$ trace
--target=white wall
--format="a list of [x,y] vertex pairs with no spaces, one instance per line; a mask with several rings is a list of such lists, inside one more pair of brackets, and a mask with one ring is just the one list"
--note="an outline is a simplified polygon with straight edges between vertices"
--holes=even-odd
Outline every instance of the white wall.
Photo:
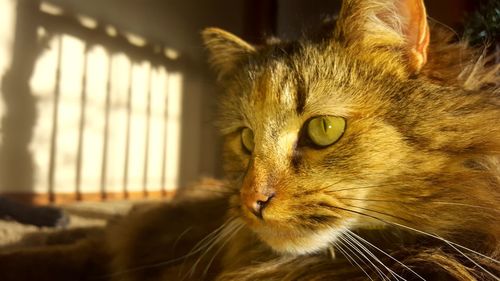
[[[147,63],[130,62],[127,57],[111,54],[98,45],[86,51],[84,42],[79,38],[63,34],[50,37],[43,48],[37,51],[36,59],[32,63],[32,74],[29,80],[20,82],[29,84],[28,98],[34,98],[35,115],[32,128],[23,128],[31,137],[27,148],[32,155],[22,161],[31,169],[2,169],[6,171],[16,170],[7,180],[1,179],[0,192],[46,192],[49,183],[51,143],[56,90],[60,93],[57,123],[56,154],[54,165],[53,192],[73,192],[77,186],[84,192],[98,192],[105,185],[106,191],[119,192],[124,188],[122,164],[126,148],[122,135],[126,125],[123,118],[127,114],[124,102],[127,91],[128,69],[132,68],[132,110],[131,135],[128,153],[129,163],[127,189],[132,192],[144,189],[144,173],[148,174],[147,188],[153,191],[158,189],[162,178],[166,178],[166,188],[171,189],[188,184],[204,176],[215,176],[219,170],[219,142],[212,126],[215,106],[215,92],[212,77],[207,70],[204,51],[199,36],[201,29],[208,26],[218,26],[240,35],[243,29],[243,1],[219,0],[207,1],[185,0],[154,0],[146,1],[124,0],[48,0],[42,2],[58,7],[66,14],[89,17],[101,25],[111,25],[120,31],[137,35],[148,41],[162,44],[176,51],[181,56],[182,66],[175,70],[153,68]],[[0,76],[12,66],[10,60],[15,32],[16,0],[3,0],[0,4]],[[107,87],[110,87],[111,109],[109,117],[108,142],[105,162],[102,158],[104,121]],[[163,100],[167,91],[169,95],[167,125],[168,137],[166,151],[163,151]],[[144,137],[146,118],[147,83],[152,101],[148,139]],[[80,128],[82,114],[81,99],[84,85],[86,90],[85,127]],[[56,71],[59,52],[61,61],[60,83],[56,84]],[[25,25],[31,28],[37,23],[35,18],[24,20]],[[167,154],[167,170],[163,171],[162,152]],[[45,30],[38,28],[38,40],[43,39]],[[111,66],[115,69],[110,75],[107,69]],[[5,112],[0,102],[0,115]],[[27,46],[33,50],[42,46]],[[143,151],[147,141],[149,151]],[[27,180],[16,180],[25,175]],[[18,26],[17,32],[22,32],[23,28]],[[103,183],[103,166],[106,171]],[[83,66],[87,60],[87,71]],[[87,80],[83,86],[83,76]],[[79,176],[77,166],[81,166]]]

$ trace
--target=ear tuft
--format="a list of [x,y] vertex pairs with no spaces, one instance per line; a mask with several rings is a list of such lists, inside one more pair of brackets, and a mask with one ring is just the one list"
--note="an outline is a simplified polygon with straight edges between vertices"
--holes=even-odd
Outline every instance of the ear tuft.
[[251,45],[235,35],[221,29],[215,28],[207,28],[202,31],[202,38],[206,47],[209,52],[210,61],[213,67],[217,70],[219,78],[220,79],[232,72],[240,62],[256,51],[256,49]]
[[367,50],[396,50],[400,52],[405,61],[406,67],[412,74],[418,73],[425,64],[427,60],[427,48],[429,44],[429,29],[426,17],[426,12],[423,0],[344,0],[342,8],[336,28],[335,35],[338,40],[345,41],[347,45],[355,45]]

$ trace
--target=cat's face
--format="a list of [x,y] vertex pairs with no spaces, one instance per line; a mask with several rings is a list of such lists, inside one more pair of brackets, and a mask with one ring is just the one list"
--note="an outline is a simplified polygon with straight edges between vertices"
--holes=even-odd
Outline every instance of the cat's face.
[[[336,35],[320,42],[277,43],[257,48],[226,32],[214,29],[205,30],[204,37],[227,93],[222,96],[220,125],[225,138],[224,155],[226,176],[237,191],[231,199],[233,215],[240,216],[259,237],[276,251],[300,254],[318,251],[327,247],[348,229],[394,223],[442,234],[469,223],[470,210],[462,208],[469,199],[462,190],[473,184],[479,191],[481,173],[466,156],[457,162],[456,155],[460,153],[474,153],[494,144],[484,140],[496,139],[498,129],[479,134],[476,127],[498,123],[498,109],[492,105],[492,111],[474,105],[480,99],[455,88],[438,84],[418,74],[427,59],[428,30],[424,10],[404,10],[407,6],[398,6],[395,15],[410,17],[391,21],[384,6],[370,6],[368,2],[352,0],[347,3],[337,25]],[[383,17],[373,24],[370,12]],[[406,19],[408,26],[402,30],[400,24]],[[366,33],[366,25],[373,29],[373,33]],[[445,204],[452,198],[457,205]],[[345,18],[358,21],[347,24]],[[435,221],[436,214],[440,215],[438,225]]]
[[[300,253],[316,251],[327,246],[343,228],[353,228],[360,223],[360,215],[343,209],[358,211],[374,208],[380,212],[389,211],[373,205],[365,199],[398,199],[390,194],[403,185],[401,178],[424,169],[418,165],[426,161],[409,146],[402,135],[386,116],[395,109],[391,96],[401,90],[397,85],[403,82],[389,74],[366,72],[360,62],[351,58],[342,47],[332,45],[298,48],[292,53],[283,56],[268,54],[273,59],[265,59],[241,69],[222,101],[224,107],[225,163],[228,176],[234,180],[240,191],[232,200],[239,208],[240,215],[261,238],[276,250]],[[345,120],[342,135],[334,135],[333,144],[319,145],[309,131],[313,119],[335,117],[332,121]],[[251,206],[260,199],[254,196],[260,192],[267,197],[263,206]],[[246,144],[246,138],[251,138],[254,144]],[[278,47],[268,52],[282,52]],[[252,134],[248,136],[245,130],[251,130]]]

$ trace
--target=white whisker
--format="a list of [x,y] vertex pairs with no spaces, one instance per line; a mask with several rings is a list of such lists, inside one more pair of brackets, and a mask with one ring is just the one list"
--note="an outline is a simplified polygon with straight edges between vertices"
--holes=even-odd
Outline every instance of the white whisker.
[[393,257],[389,254],[373,244],[366,240],[360,236],[353,232],[348,229],[345,230],[353,236],[353,237],[358,239],[364,242],[377,250],[396,262],[414,274],[420,279],[424,281],[426,281],[425,279],[409,267],[395,258]]
[[457,248],[450,243],[446,241],[443,241],[446,243],[451,247],[454,249],[466,258],[473,263],[478,267],[489,275],[491,276],[498,281],[500,278],[496,276],[492,273],[479,264],[467,255],[465,254]]
[[[478,263],[474,261],[469,257],[462,252],[457,249],[458,248],[469,251],[479,256],[489,260],[496,263],[500,263],[499,261],[469,248],[454,242],[448,240],[438,235],[430,233],[420,230],[401,224],[394,222],[387,221],[372,215],[357,211],[344,208],[336,207],[340,209],[358,214],[377,220],[384,223],[396,226],[410,230],[437,239],[455,247],[453,247],[456,251],[466,258],[471,261],[476,265],[478,265]],[[482,269],[488,274],[495,278],[496,280],[500,280],[500,278],[488,271],[481,266],[478,266]],[[359,208],[354,206],[352,207]]]
[[500,261],[497,260],[469,248],[454,242],[448,240],[442,237],[435,234],[428,233],[408,226],[393,222],[388,222],[386,223],[392,224],[420,233],[437,239],[450,244],[457,247],[471,252],[477,255],[496,263],[500,263]]
[[173,249],[175,249],[177,245],[184,235],[185,235],[194,227],[189,227],[181,233],[174,242],[172,248]]
[[354,242],[366,252],[376,261],[381,264],[384,268],[388,270],[391,275],[397,280],[401,279],[403,280],[407,280],[401,276],[388,267],[375,255],[359,241],[357,240],[355,236],[353,236],[349,233],[346,233],[351,239]]
[[225,239],[227,236],[231,234],[233,229],[238,226],[237,219],[233,219],[228,221],[228,223],[223,224],[222,228],[218,228],[219,231],[216,234],[213,238],[208,241],[207,241],[206,245],[201,248],[205,248],[204,252],[200,255],[187,274],[182,280],[184,280],[187,276],[192,277],[198,265],[208,252],[213,249],[215,245],[219,244],[221,240]]
[[360,250],[364,251],[375,261],[385,268],[394,279],[397,280],[401,279],[406,281],[407,280],[395,272],[387,266],[375,255],[367,248],[361,243],[353,237],[348,233],[345,234],[349,237],[350,237],[351,241],[357,245],[360,249]]
[[231,239],[245,226],[242,224],[238,225],[237,224],[233,231],[232,230],[228,231],[229,235],[229,236],[225,238],[225,239],[217,251],[215,252],[205,268],[203,275],[204,276],[207,274],[209,269],[215,258],[222,250]]
[[354,250],[361,255],[364,259],[370,263],[370,264],[376,271],[383,281],[384,280],[390,280],[386,274],[375,264],[373,263],[369,257],[365,255],[365,253],[360,250],[356,245],[351,242],[348,236],[344,237],[338,237],[341,239],[348,244],[349,244],[350,248],[350,249]]
[[229,224],[232,220],[228,220],[225,222],[220,226],[216,229],[210,233],[203,239],[198,242],[192,249],[191,251],[197,251],[201,248],[204,248],[204,245],[206,245],[206,241],[208,241],[218,234],[221,230]]
[[[179,257],[175,258],[165,261],[154,263],[136,267],[123,270],[118,272],[114,272],[103,276],[104,277],[109,277],[118,276],[129,273],[143,270],[162,266],[168,265],[182,260],[194,255],[195,254],[202,250],[202,247],[198,249],[195,249],[196,245],[195,246],[191,251],[186,254]],[[182,237],[183,236],[193,228],[189,227],[179,235],[179,236],[176,240],[173,245],[173,248],[179,242]],[[210,234],[207,237],[215,233],[218,229],[217,229]],[[199,242],[199,243],[203,241],[203,240]]]
[[[341,242],[343,241],[336,241],[340,244],[335,244],[338,248],[338,249],[346,258],[353,266],[356,266],[361,269],[368,278],[372,281],[374,281],[372,278],[358,262],[352,257],[347,253],[347,251],[342,248],[341,245],[345,245]],[[348,248],[347,245],[346,248]]]
[[[351,212],[371,218],[390,225],[399,226],[399,227],[414,231],[421,234],[428,236],[453,245],[464,250],[471,252],[479,256],[495,263],[500,263],[500,261],[469,248],[454,242],[448,240],[438,235],[430,233],[410,227],[402,224],[385,220],[373,215],[367,214],[357,211],[339,207],[334,207],[336,208]],[[353,206],[351,207],[358,208],[360,207]]]

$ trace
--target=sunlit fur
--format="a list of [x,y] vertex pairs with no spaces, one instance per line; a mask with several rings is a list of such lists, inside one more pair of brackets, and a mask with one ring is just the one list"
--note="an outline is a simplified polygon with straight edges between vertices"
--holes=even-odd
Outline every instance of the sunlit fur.
[[[335,30],[318,40],[303,39],[292,42],[274,41],[266,46],[250,47],[246,43],[236,53],[238,42],[233,41],[217,29],[208,29],[204,34],[208,48],[217,47],[211,54],[216,68],[224,69],[219,79],[226,91],[221,98],[220,127],[225,137],[225,169],[232,186],[238,190],[244,178],[251,177],[253,185],[263,185],[274,190],[275,194],[260,219],[241,206],[238,191],[231,199],[232,215],[243,219],[251,233],[255,233],[264,244],[281,254],[306,255],[294,260],[274,260],[258,265],[251,265],[227,274],[224,280],[286,280],[301,276],[319,280],[341,274],[338,266],[322,266],[329,261],[308,254],[321,252],[344,239],[351,241],[357,238],[345,235],[345,229],[362,233],[364,229],[380,229],[389,233],[396,229],[416,235],[415,242],[398,247],[396,243],[386,247],[405,265],[420,269],[427,276],[465,280],[486,280],[498,275],[499,263],[469,251],[475,250],[493,259],[498,259],[500,231],[499,195],[500,107],[498,65],[490,63],[480,52],[469,49],[464,42],[451,43],[453,37],[434,25],[426,63],[421,70],[413,71],[404,52],[405,40],[401,30],[405,20],[393,11],[392,1],[347,1]],[[347,128],[342,138],[334,145],[324,148],[315,147],[304,141],[303,128],[309,119],[321,115],[341,116],[347,120]],[[245,127],[251,128],[255,136],[255,147],[251,155],[242,147],[240,132]],[[318,259],[318,271],[311,270],[309,262]],[[229,54],[222,51],[224,44],[232,50]],[[388,263],[396,268],[401,265],[389,259]],[[415,275],[406,271],[407,278],[416,279]],[[305,96],[305,104],[299,105],[301,96]],[[454,242],[462,246],[455,250]],[[234,243],[246,243],[244,239]]]

